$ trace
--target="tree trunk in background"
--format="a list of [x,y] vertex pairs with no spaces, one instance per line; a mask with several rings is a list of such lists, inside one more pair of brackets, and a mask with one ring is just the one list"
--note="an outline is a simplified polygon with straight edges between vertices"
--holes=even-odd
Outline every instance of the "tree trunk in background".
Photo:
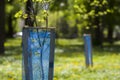
[[4,48],[5,34],[5,0],[1,0],[0,3],[0,54],[4,54]]
[[[108,42],[112,44],[114,42],[113,37],[114,26],[113,22],[115,22],[114,16],[111,14],[109,14],[108,17],[109,21],[108,19],[109,22],[108,27],[108,35],[107,36]],[[109,0],[109,7],[112,9],[113,8],[115,4],[115,0]]]
[[14,30],[13,30],[12,17],[12,11],[9,15],[8,20],[8,28],[7,37],[9,38],[13,38]]
[[33,25],[33,22],[31,18],[31,14],[33,10],[32,4],[32,0],[28,0],[26,3],[26,13],[28,16],[25,21],[25,25],[30,26],[28,27],[33,27],[34,23]]
[[108,29],[108,42],[112,44],[113,42],[113,33],[114,27],[110,25]]
[[94,24],[95,22],[96,28],[94,29],[93,38],[93,45],[97,46],[101,46],[102,48],[103,38],[103,32],[102,25],[100,23],[100,17],[95,17]]
[[[97,26],[93,29],[93,34],[92,32],[93,36],[93,45],[97,46],[101,46],[102,48],[103,38],[103,28],[102,17],[98,16],[95,16],[93,21],[93,25]],[[102,11],[98,8],[100,7],[95,7],[95,14],[98,14],[99,11]]]

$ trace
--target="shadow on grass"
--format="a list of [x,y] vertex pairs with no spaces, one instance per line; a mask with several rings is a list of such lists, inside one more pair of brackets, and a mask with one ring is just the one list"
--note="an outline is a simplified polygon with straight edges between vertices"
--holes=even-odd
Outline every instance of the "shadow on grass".
[[22,50],[21,46],[8,46],[6,47],[5,48],[5,54],[3,55],[7,56],[18,55],[22,54]]
[[[120,45],[107,45],[105,46],[101,47],[103,48],[99,47],[92,47],[92,53],[96,54],[94,55],[104,56],[102,55],[115,54],[120,54]],[[84,53],[84,45],[63,45],[65,46],[61,45],[57,45],[57,49],[58,48],[64,51],[61,53],[66,53],[70,55],[73,53],[77,53],[82,54]]]
[[116,52],[114,53],[120,52],[120,45],[108,45],[104,46],[102,48],[98,47],[94,47],[95,52],[96,51],[103,52],[103,51],[110,52]]
[[67,45],[61,46],[63,45],[59,45],[56,47],[62,49],[65,53],[69,53],[78,52],[83,52],[84,50],[84,46],[82,45]]

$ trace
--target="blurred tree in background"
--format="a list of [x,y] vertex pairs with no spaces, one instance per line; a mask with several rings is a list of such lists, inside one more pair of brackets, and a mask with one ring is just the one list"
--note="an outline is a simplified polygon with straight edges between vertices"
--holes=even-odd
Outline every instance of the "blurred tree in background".
[[73,5],[73,1],[75,0],[53,0],[52,5],[51,3],[51,7],[50,10],[52,14],[53,12],[57,13],[57,16],[55,17],[58,17],[56,21],[56,25],[53,26],[56,26],[56,32],[57,30],[56,34],[57,32],[57,37],[62,38],[77,38],[78,36],[78,29],[77,25],[76,25],[78,21],[76,19],[74,14]]
[[4,48],[5,34],[5,0],[1,0],[0,3],[0,54],[3,54],[4,52]]
[[17,21],[14,17],[14,15],[16,12],[20,7],[17,0],[8,0],[10,1],[6,0],[2,0],[0,3],[0,15],[1,13],[0,18],[0,29],[1,27],[0,32],[0,53],[4,53],[4,46],[5,38],[13,38],[13,35],[16,31],[17,25]]
[[110,10],[111,8],[112,12],[113,13],[109,13],[109,14],[105,16],[104,21],[104,23],[108,31],[108,33],[107,38],[108,42],[113,43],[114,41],[113,37],[114,29],[116,25],[120,26],[120,4],[119,6],[120,2],[119,0],[108,0],[108,2],[109,6],[108,6]]
[[[17,20],[14,16],[16,12],[17,11],[22,8],[18,0],[8,0],[10,1],[6,1],[6,24],[7,22],[6,29],[6,38],[13,38],[13,34],[18,31],[16,29],[17,27]],[[19,3],[19,4],[18,5],[18,3]]]
[[83,28],[84,32],[84,33],[88,33],[92,34],[93,42],[94,45],[101,45],[101,47],[104,40],[104,35],[103,33],[105,28],[107,28],[108,32],[107,31],[108,35],[107,37],[109,42],[112,43],[113,41],[113,32],[115,25],[120,25],[117,23],[116,22],[120,21],[118,18],[119,17],[120,17],[119,15],[120,11],[119,13],[120,8],[119,10],[119,5],[118,5],[120,2],[120,1],[116,0],[74,0],[74,7],[76,15],[78,15],[79,21],[79,22]]

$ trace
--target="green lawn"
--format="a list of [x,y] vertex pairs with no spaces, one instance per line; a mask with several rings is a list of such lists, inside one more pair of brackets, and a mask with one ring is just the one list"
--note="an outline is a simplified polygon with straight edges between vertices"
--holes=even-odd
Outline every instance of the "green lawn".
[[[93,50],[93,60],[94,64],[93,67],[86,68],[85,65],[84,54],[84,50],[83,41],[81,40],[75,39],[71,40],[61,39],[55,42],[57,43],[56,47],[55,59],[54,76],[54,80],[120,80],[120,42],[116,42],[114,45],[110,45],[106,44],[105,45],[102,49],[98,47],[94,47]],[[21,41],[18,37],[18,39],[11,39],[7,40],[5,44],[6,48],[5,55],[0,56],[0,80],[22,80],[21,64],[22,63],[21,59],[22,59],[21,55],[22,51],[21,46]]]

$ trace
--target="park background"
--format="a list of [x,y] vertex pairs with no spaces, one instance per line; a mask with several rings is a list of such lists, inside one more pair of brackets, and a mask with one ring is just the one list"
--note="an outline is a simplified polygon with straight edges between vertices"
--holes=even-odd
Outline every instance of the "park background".
[[[51,0],[49,10],[47,15],[49,24],[47,25],[50,27],[55,27],[56,29],[56,42],[55,53],[54,76],[54,80],[120,80],[120,47],[120,1],[118,0]],[[22,80],[22,56],[21,35],[17,32],[21,32],[23,27],[25,23],[26,15],[24,12],[29,5],[26,5],[27,0],[5,0],[1,0],[0,5],[0,80]],[[93,46],[92,50],[93,58],[93,67],[86,68],[85,62],[84,51],[84,45],[83,34],[91,34],[92,40],[92,46]],[[41,9],[38,9],[39,12],[37,17],[39,26],[45,26],[44,17],[46,15],[46,11],[45,11],[40,8]],[[34,2],[40,3],[41,0],[33,0],[33,2],[36,1]]]

